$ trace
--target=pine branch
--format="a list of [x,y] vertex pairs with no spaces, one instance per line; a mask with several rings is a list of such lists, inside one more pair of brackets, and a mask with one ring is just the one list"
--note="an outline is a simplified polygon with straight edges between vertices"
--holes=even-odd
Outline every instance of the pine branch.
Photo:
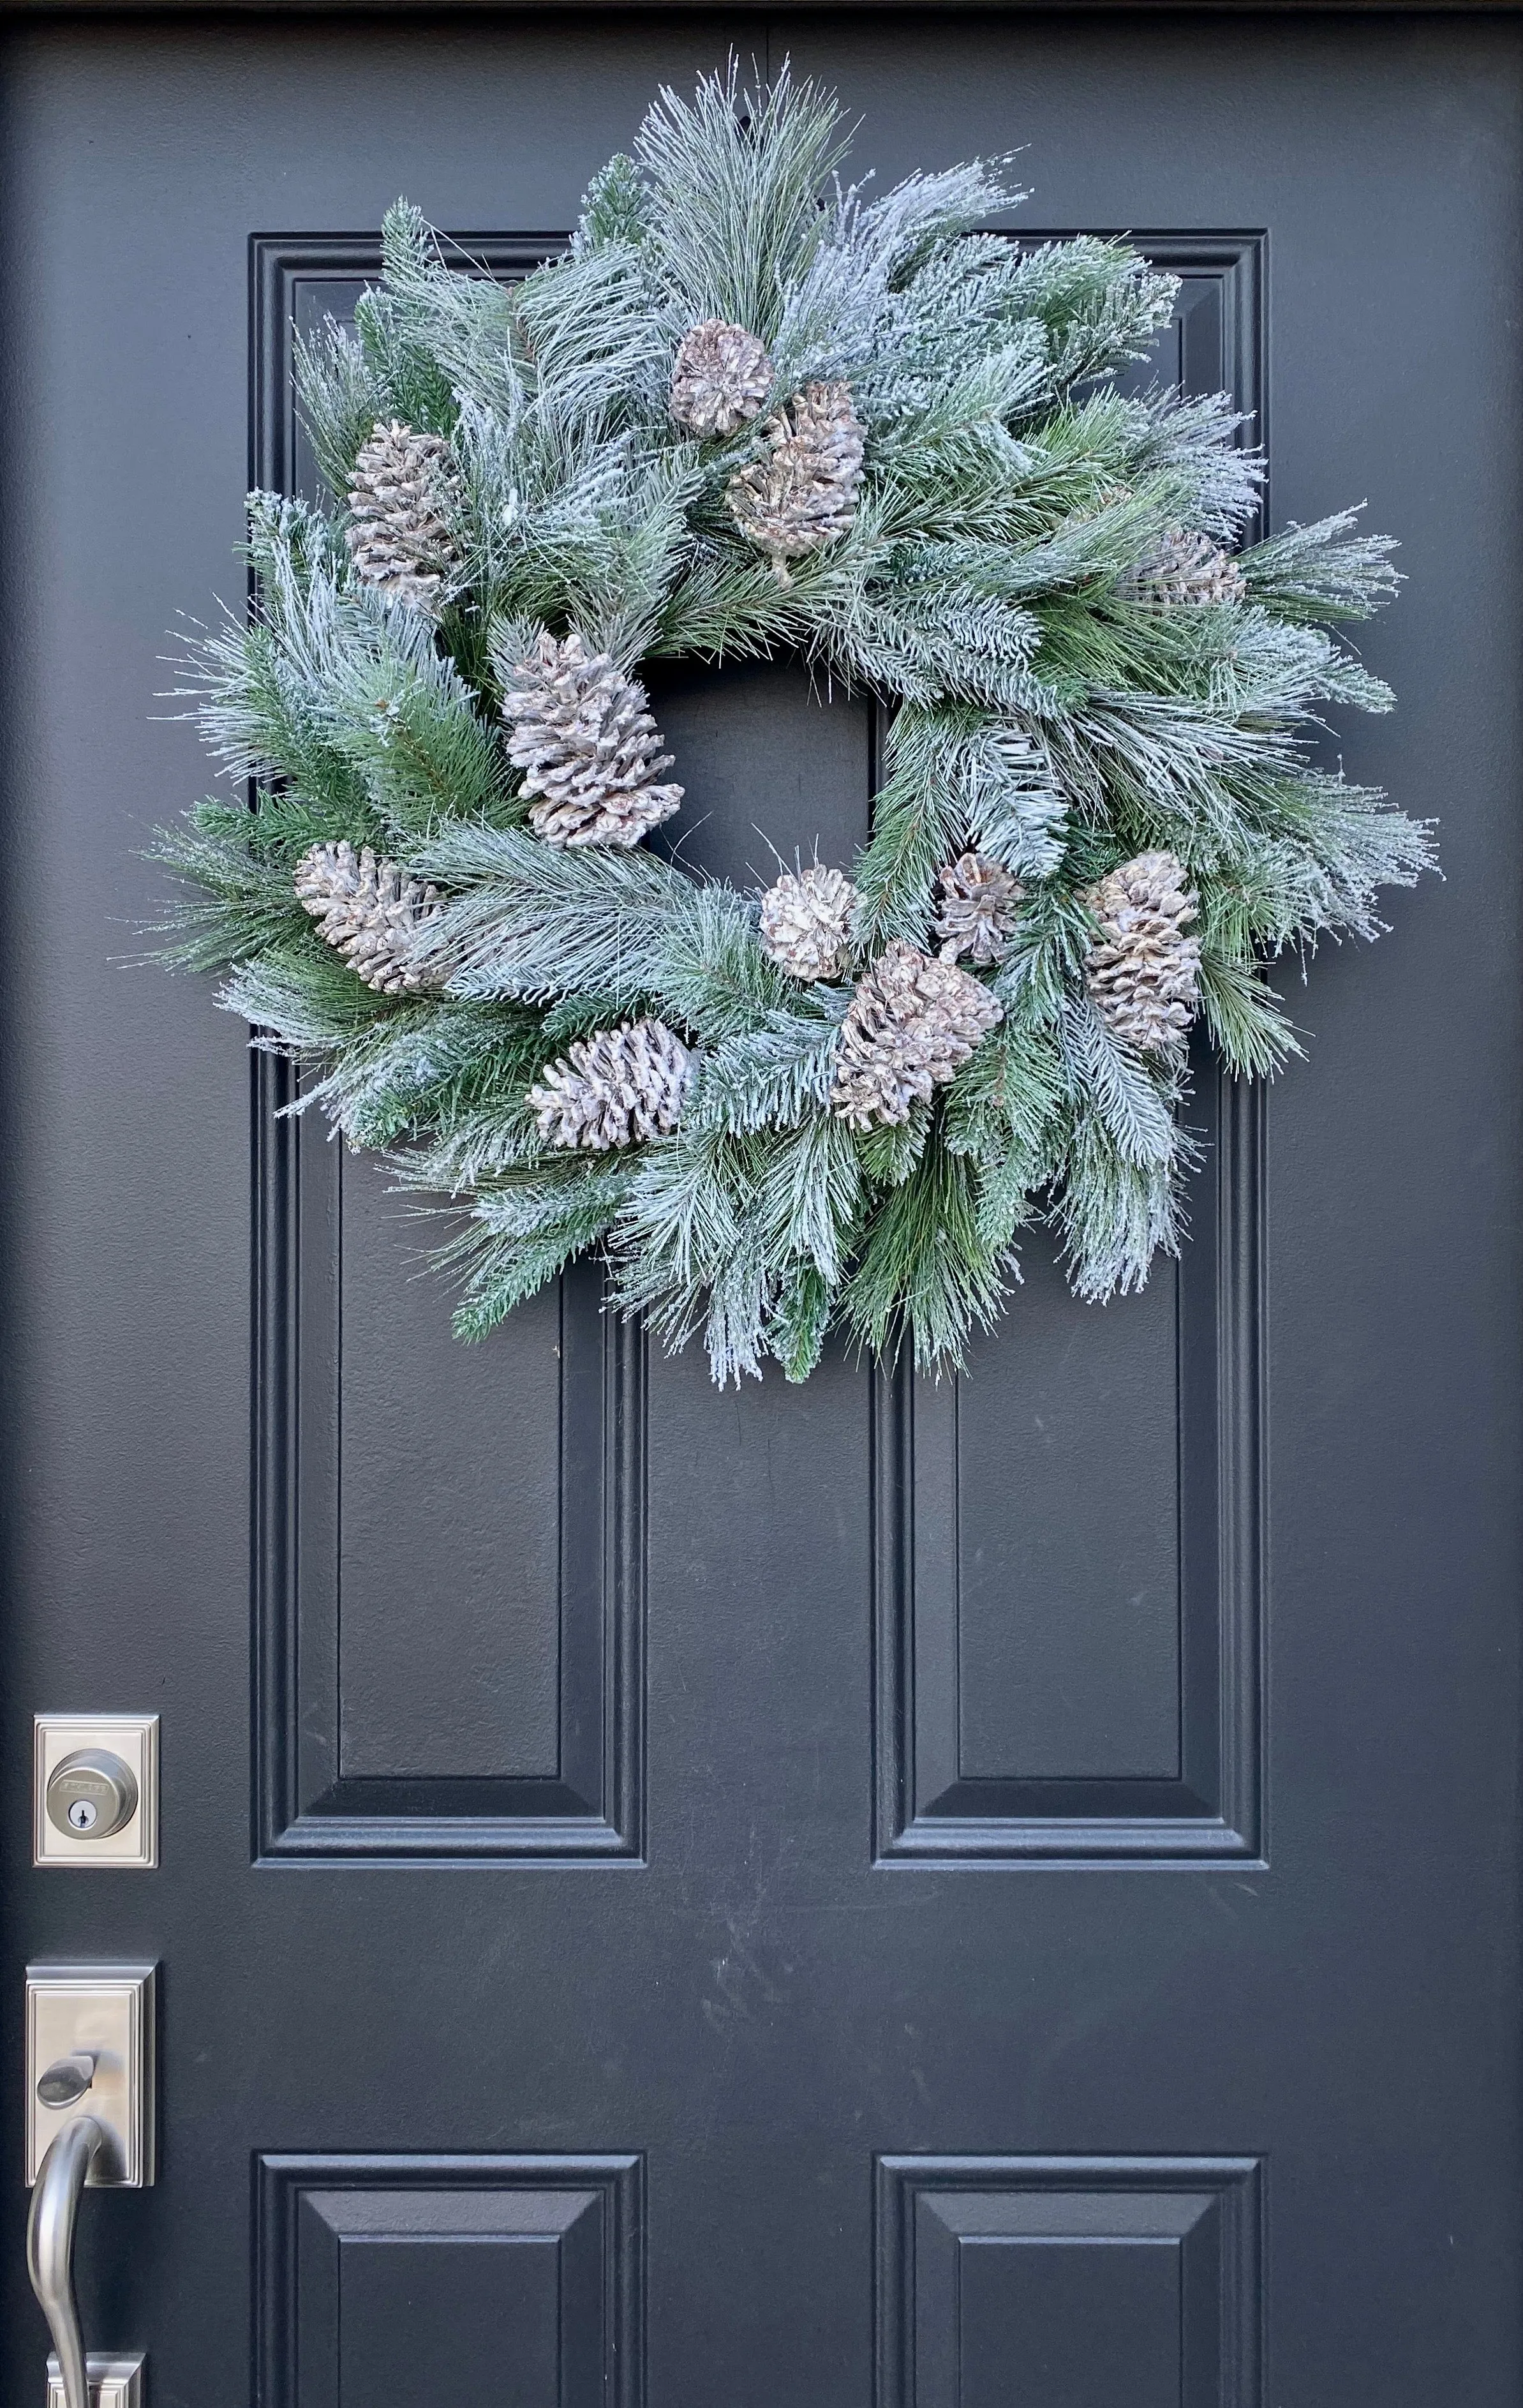
[[1231,543],[1258,509],[1265,470],[1263,456],[1245,442],[1248,421],[1226,394],[1189,397],[1166,391],[1151,394],[1138,408],[1127,471],[1128,481],[1137,482],[1147,476],[1168,474],[1174,479],[1184,523]]
[[1202,1005],[1207,1030],[1233,1075],[1250,1078],[1272,1077],[1304,1051],[1276,997],[1251,964],[1206,945],[1203,947],[1200,968]]
[[[751,1141],[713,1129],[692,1128],[645,1153],[637,1162],[614,1237],[616,1295],[622,1310],[640,1312],[653,1330],[676,1349],[684,1346],[703,1322],[711,1292],[733,1266],[749,1262],[755,1254],[746,1224],[751,1187]],[[761,1374],[757,1357],[765,1301],[760,1296],[750,1345],[735,1326],[733,1309],[740,1291],[731,1290],[732,1314],[719,1332],[722,1366],[715,1364],[716,1379]]]
[[637,1311],[673,1347],[682,1347],[702,1326],[716,1382],[760,1375],[774,1310],[805,1261],[828,1287],[835,1283],[857,1225],[861,1184],[856,1154],[845,1127],[827,1117],[808,1120],[796,1129],[737,1137],[696,1125],[642,1156],[613,1236],[616,1292],[622,1310]]
[[1068,1125],[1059,1152],[1060,1172],[1050,1215],[1061,1233],[1071,1286],[1089,1302],[1142,1288],[1155,1253],[1177,1254],[1184,1226],[1180,1190],[1183,1178],[1198,1158],[1198,1150],[1177,1124],[1184,1091],[1181,1073],[1164,1063],[1146,1064],[1118,1045],[1091,1004],[1075,1000],[1065,1013],[1061,1039],[1069,1092]]
[[1047,875],[1061,858],[1062,804],[1052,784],[1044,752],[1020,724],[966,707],[945,705],[932,711],[909,706],[899,712],[889,734],[887,780],[875,800],[873,838],[858,866],[855,879],[865,899],[861,923],[861,940],[870,952],[897,936],[923,945],[929,937],[936,869],[972,843],[1019,874]]
[[1007,1290],[1002,1249],[989,1246],[980,1227],[976,1176],[967,1158],[931,1146],[904,1182],[892,1189],[877,1209],[842,1297],[843,1316],[857,1340],[875,1355],[891,1363],[907,1335],[917,1371],[936,1372],[963,1366],[970,1331],[991,1323]]
[[802,1383],[818,1365],[831,1320],[833,1301],[832,1287],[810,1261],[798,1262],[785,1281],[764,1327],[765,1345],[781,1366],[790,1383]]
[[390,624],[371,644],[337,655],[322,688],[332,743],[358,769],[374,810],[391,836],[404,847],[453,819],[477,819],[494,824],[508,824],[525,816],[501,743],[477,712],[473,695],[454,666],[422,640],[394,639]]
[[1056,1200],[1049,1216],[1060,1233],[1071,1287],[1083,1301],[1100,1302],[1144,1287],[1155,1254],[1178,1254],[1185,1226],[1174,1160],[1139,1164],[1126,1159],[1092,1107],[1075,1109],[1062,1149],[1062,1170]]
[[1281,534],[1244,552],[1240,562],[1254,597],[1288,618],[1315,621],[1364,619],[1394,596],[1402,579],[1388,561],[1395,545],[1390,538],[1356,535],[1359,512],[1352,509],[1304,526],[1292,523]]
[[721,884],[695,885],[679,871],[642,852],[556,850],[520,831],[452,826],[418,850],[421,874],[460,890],[420,946],[419,956],[462,996],[514,995],[542,1000],[591,990],[627,1009],[637,999],[653,997],[700,1037],[716,1039],[765,1025],[770,1013],[785,1011],[798,990],[762,952],[756,935],[756,904]]
[[647,193],[644,244],[657,280],[678,296],[690,322],[712,317],[744,325],[766,342],[776,331],[780,296],[806,271],[825,232],[818,196],[847,147],[836,102],[811,83],[795,84],[786,64],[765,91],[744,92],[733,60],[727,74],[704,79],[691,104],[665,87],[641,127],[634,151]]
[[329,318],[313,337],[295,331],[292,339],[292,362],[299,416],[310,440],[322,483],[330,498],[342,508],[349,490],[356,456],[378,420],[389,420],[393,413],[391,394],[383,374],[367,354],[357,336]]
[[418,848],[416,865],[421,875],[457,891],[420,950],[420,961],[463,996],[517,996],[542,1002],[584,990],[621,998],[656,992],[657,972],[668,931],[694,891],[679,872],[643,851],[564,851],[551,848],[524,831],[452,824]]
[[572,249],[579,255],[607,246],[636,247],[647,238],[646,196],[634,161],[627,153],[616,153],[592,179],[585,195]]
[[773,1267],[806,1259],[827,1285],[833,1287],[842,1276],[846,1258],[855,1240],[863,1202],[863,1183],[859,1158],[845,1125],[830,1114],[804,1119],[792,1130],[776,1132],[755,1152],[756,1214],[761,1254],[774,1285],[777,1284]]
[[514,1005],[408,1001],[348,1040],[323,1077],[304,1087],[300,1108],[319,1110],[354,1146],[382,1151],[427,1137],[431,1141],[431,1169],[439,1187],[455,1193],[529,1150],[534,1127],[523,1096],[548,1054],[538,1016]]
[[[190,891],[169,901],[154,931],[171,938],[153,956],[167,967],[195,972],[223,970],[273,948],[300,942],[307,921],[293,893],[288,871],[270,866],[252,852],[241,828],[230,831],[220,823],[235,815],[210,802],[201,807],[178,828],[158,830],[146,856],[163,865]],[[246,811],[235,816],[247,826],[252,815]]]
[[968,1157],[977,1170],[976,1214],[980,1241],[993,1254],[1006,1260],[1017,1229],[1032,1215],[1035,1197],[1057,1169],[1056,1138],[1066,1088],[1060,1050],[1049,1032],[1022,1025],[1010,1014],[975,1053],[947,1092],[943,1132],[948,1152]]
[[396,1010],[393,1000],[372,990],[310,933],[302,943],[275,947],[235,966],[217,994],[218,1006],[247,1020],[254,1029],[256,1045],[324,1068],[332,1066],[342,1047]]
[[458,251],[448,261],[440,239],[417,210],[400,199],[382,220],[384,285],[365,295],[355,313],[362,348],[387,390],[390,413],[420,429],[449,435],[463,397],[512,407],[527,358],[517,327],[520,287],[506,286]]
[[857,1153],[865,1176],[874,1190],[882,1191],[902,1185],[918,1167],[932,1140],[932,1117],[931,1108],[918,1099],[913,1102],[906,1122],[875,1126],[856,1137]]
[[1035,1183],[1037,1168],[1046,1156],[1053,1118],[1066,1093],[1062,1056],[1051,1033],[1023,1025],[1009,1015],[978,1047],[949,1087],[944,1109],[943,1135],[948,1150],[984,1162],[1004,1161],[1013,1148],[1031,1168],[1031,1183]]
[[1179,1141],[1174,1113],[1180,1095],[1177,1076],[1147,1065],[1117,1041],[1089,998],[1072,998],[1066,1008],[1060,1038],[1070,1093],[1093,1113],[1123,1162],[1141,1168],[1173,1163]]
[[1017,288],[1017,307],[1040,320],[1046,333],[1052,388],[1061,394],[1079,381],[1146,357],[1155,337],[1169,322],[1179,287],[1177,279],[1153,269],[1129,248],[1094,237],[1082,237],[1044,245],[1023,255]]
[[[809,1115],[827,1110],[840,1017],[822,1019],[772,1010],[762,1026],[727,1039],[705,1056],[691,1113],[692,1124],[741,1135],[766,1127],[793,1128]],[[848,998],[832,991],[842,1014]]]
[[[629,1189],[632,1173],[622,1161],[539,1163],[506,1171],[477,1191],[466,1227],[434,1254],[436,1267],[460,1276],[463,1294],[452,1318],[456,1336],[472,1341],[487,1335],[514,1308],[560,1274],[568,1263],[605,1236]],[[425,1161],[421,1184],[431,1184]],[[415,1183],[405,1170],[403,1184]]]

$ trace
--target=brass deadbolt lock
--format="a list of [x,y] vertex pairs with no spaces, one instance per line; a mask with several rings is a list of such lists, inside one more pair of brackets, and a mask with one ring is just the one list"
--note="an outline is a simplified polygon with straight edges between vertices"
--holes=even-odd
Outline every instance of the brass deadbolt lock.
[[47,1816],[58,1830],[80,1840],[105,1839],[118,1832],[131,1819],[138,1804],[138,1785],[133,1770],[122,1758],[106,1749],[85,1748],[67,1755],[54,1767],[46,1784]]

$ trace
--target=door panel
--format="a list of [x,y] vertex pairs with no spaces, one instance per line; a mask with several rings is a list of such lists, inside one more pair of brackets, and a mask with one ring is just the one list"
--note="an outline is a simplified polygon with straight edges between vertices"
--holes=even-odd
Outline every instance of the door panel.
[[874,1454],[879,1861],[1059,1859],[1183,1862],[1257,1856],[1261,1808],[1261,1116],[1259,1100],[1203,1064],[1191,1110],[1205,1158],[1191,1197],[1189,1248],[1121,1312],[1079,1312],[1049,1254],[1029,1248],[1015,1334],[1008,1326],[975,1341],[966,1373],[939,1385],[900,1373],[878,1383]]
[[[337,2408],[465,2394],[567,2408],[1241,2408],[1510,2403],[1517,2394],[1518,1036],[1518,379],[1507,310],[1519,268],[1519,29],[1510,20],[847,14],[56,23],[6,36],[6,1120],[7,2043],[17,2066],[26,1958],[160,1960],[163,2170],[152,2190],[86,2202],[80,2294],[93,2345],[148,2348],[156,2408]],[[235,590],[242,485],[310,479],[290,407],[290,326],[352,305],[399,189],[505,275],[540,255],[662,80],[683,87],[733,47],[835,82],[879,179],[1025,142],[1030,231],[1127,227],[1186,280],[1158,372],[1236,393],[1271,439],[1273,526],[1368,494],[1412,581],[1364,648],[1402,709],[1336,739],[1350,771],[1441,817],[1445,881],[1391,903],[1391,941],[1319,958],[1293,1005],[1313,1055],[1259,1100],[1200,1074],[1190,1113],[1205,1146],[1188,1252],[1137,1299],[1077,1307],[1038,1238],[1006,1321],[941,1388],[831,1355],[809,1385],[714,1393],[700,1357],[667,1358],[610,1320],[590,1268],[465,1352],[386,1177],[277,1112],[284,1089],[197,986],[121,968],[162,891],[137,849],[206,779],[189,729],[148,717],[176,612]],[[664,836],[681,858],[752,883],[778,853],[845,858],[866,828],[882,732],[868,709],[782,665],[651,679],[689,801]],[[26,1756],[34,1710],[161,1713],[161,1869],[131,1879],[31,1870]],[[17,2182],[4,2236],[8,2398],[40,2397],[41,2327],[25,2294]]]
[[910,2158],[880,2162],[880,2355],[884,2401],[898,2408],[989,2408],[1012,2397],[1012,2374],[1031,2394],[1080,2408],[1238,2408],[1260,2400],[1260,2166],[1252,2160]]
[[258,2162],[258,2216],[265,2281],[267,2398],[293,2408],[337,2408],[344,2400],[388,2400],[402,2408],[434,2408],[445,2399],[475,2397],[520,2408],[631,2408],[640,2362],[640,2161],[630,2157],[269,2157]]

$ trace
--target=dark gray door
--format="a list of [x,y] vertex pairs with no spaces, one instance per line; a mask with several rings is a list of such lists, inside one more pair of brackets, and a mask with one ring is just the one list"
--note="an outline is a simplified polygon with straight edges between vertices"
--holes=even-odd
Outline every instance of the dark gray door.
[[[81,2304],[93,2345],[147,2348],[152,2408],[1503,2408],[1518,2383],[1518,28],[1498,14],[482,18],[14,25],[6,39],[5,1004],[7,2400],[43,2401],[17,2141],[26,1959],[157,1959],[163,2164],[153,2189],[87,2200]],[[862,115],[884,178],[1026,144],[1032,224],[1133,230],[1185,278],[1165,362],[1263,413],[1274,522],[1369,495],[1411,584],[1368,655],[1401,710],[1348,733],[1348,769],[1441,819],[1445,876],[1311,966],[1310,1061],[1260,1104],[1207,1080],[1196,1108],[1211,1143],[1179,1274],[1103,1312],[1072,1304],[1039,1244],[1026,1287],[954,1388],[878,1379],[842,1358],[804,1389],[709,1390],[703,1361],[649,1355],[581,1273],[463,1353],[382,1181],[273,1117],[274,1081],[192,985],[123,968],[156,875],[136,857],[206,776],[190,732],[149,718],[176,610],[239,595],[231,558],[249,467],[298,480],[288,327],[349,304],[400,189],[504,269],[568,221],[658,82],[787,46]],[[866,824],[875,732],[786,666],[663,689],[699,859],[836,847]],[[155,1872],[32,1870],[28,1765],[35,1712],[156,1712],[163,1734],[162,1863]]]

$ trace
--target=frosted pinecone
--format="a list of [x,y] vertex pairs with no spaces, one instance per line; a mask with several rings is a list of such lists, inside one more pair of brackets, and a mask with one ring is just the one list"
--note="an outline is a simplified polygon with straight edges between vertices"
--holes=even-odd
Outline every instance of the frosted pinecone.
[[934,1086],[949,1081],[983,1038],[1003,1016],[1001,1005],[983,984],[953,964],[927,955],[902,939],[887,948],[861,979],[844,1022],[831,1098],[832,1111],[861,1129],[905,1122],[915,1100],[930,1101]]
[[436,982],[419,970],[413,957],[419,931],[440,917],[440,898],[436,889],[365,846],[358,852],[348,839],[313,845],[298,863],[292,879],[296,896],[319,924],[319,932],[372,990],[386,994],[413,992]]
[[703,438],[730,436],[755,417],[771,391],[774,370],[763,344],[742,326],[711,318],[693,326],[684,337],[677,350],[670,391],[670,409],[675,420]]
[[811,383],[768,423],[765,432],[771,456],[739,470],[728,485],[729,505],[742,534],[771,555],[777,574],[786,580],[785,560],[810,552],[838,537],[853,519],[863,460],[863,431],[853,411],[849,386],[844,381]]
[[549,1065],[527,1095],[544,1141],[559,1148],[609,1149],[650,1140],[676,1130],[692,1070],[692,1056],[677,1037],[661,1020],[647,1017],[571,1043],[567,1055]]
[[454,527],[462,498],[462,480],[448,442],[438,436],[415,431],[397,421],[378,421],[356,457],[349,496],[349,521],[345,537],[357,576],[390,598],[431,614],[446,597],[462,562]]
[[838,869],[817,863],[799,873],[783,872],[762,897],[760,924],[762,947],[774,961],[801,980],[812,982],[838,977],[846,970],[850,958],[854,915],[861,898],[853,883]]
[[559,640],[547,634],[510,675],[501,708],[511,730],[507,745],[510,760],[523,771],[523,791],[535,798],[529,816],[536,834],[557,848],[597,846],[631,847],[678,809],[684,790],[680,784],[656,782],[674,756],[663,753],[643,685],[620,670],[607,653],[589,653],[579,633]]
[[1242,571],[1230,553],[1202,533],[1174,529],[1167,533],[1153,558],[1129,573],[1118,588],[1126,598],[1150,609],[1160,610],[1208,604],[1241,603],[1248,590]]
[[1007,949],[1025,889],[1002,864],[969,851],[937,873],[943,895],[934,924],[943,960],[954,961],[968,953],[975,966],[984,967],[999,962]]
[[1092,1000],[1117,1039],[1136,1051],[1152,1053],[1178,1050],[1185,1042],[1198,1006],[1199,939],[1185,925],[1198,911],[1197,896],[1188,888],[1183,865],[1171,851],[1151,851],[1131,859],[1084,893],[1084,899],[1100,924],[1100,934],[1090,946],[1086,964],[1087,985]]

